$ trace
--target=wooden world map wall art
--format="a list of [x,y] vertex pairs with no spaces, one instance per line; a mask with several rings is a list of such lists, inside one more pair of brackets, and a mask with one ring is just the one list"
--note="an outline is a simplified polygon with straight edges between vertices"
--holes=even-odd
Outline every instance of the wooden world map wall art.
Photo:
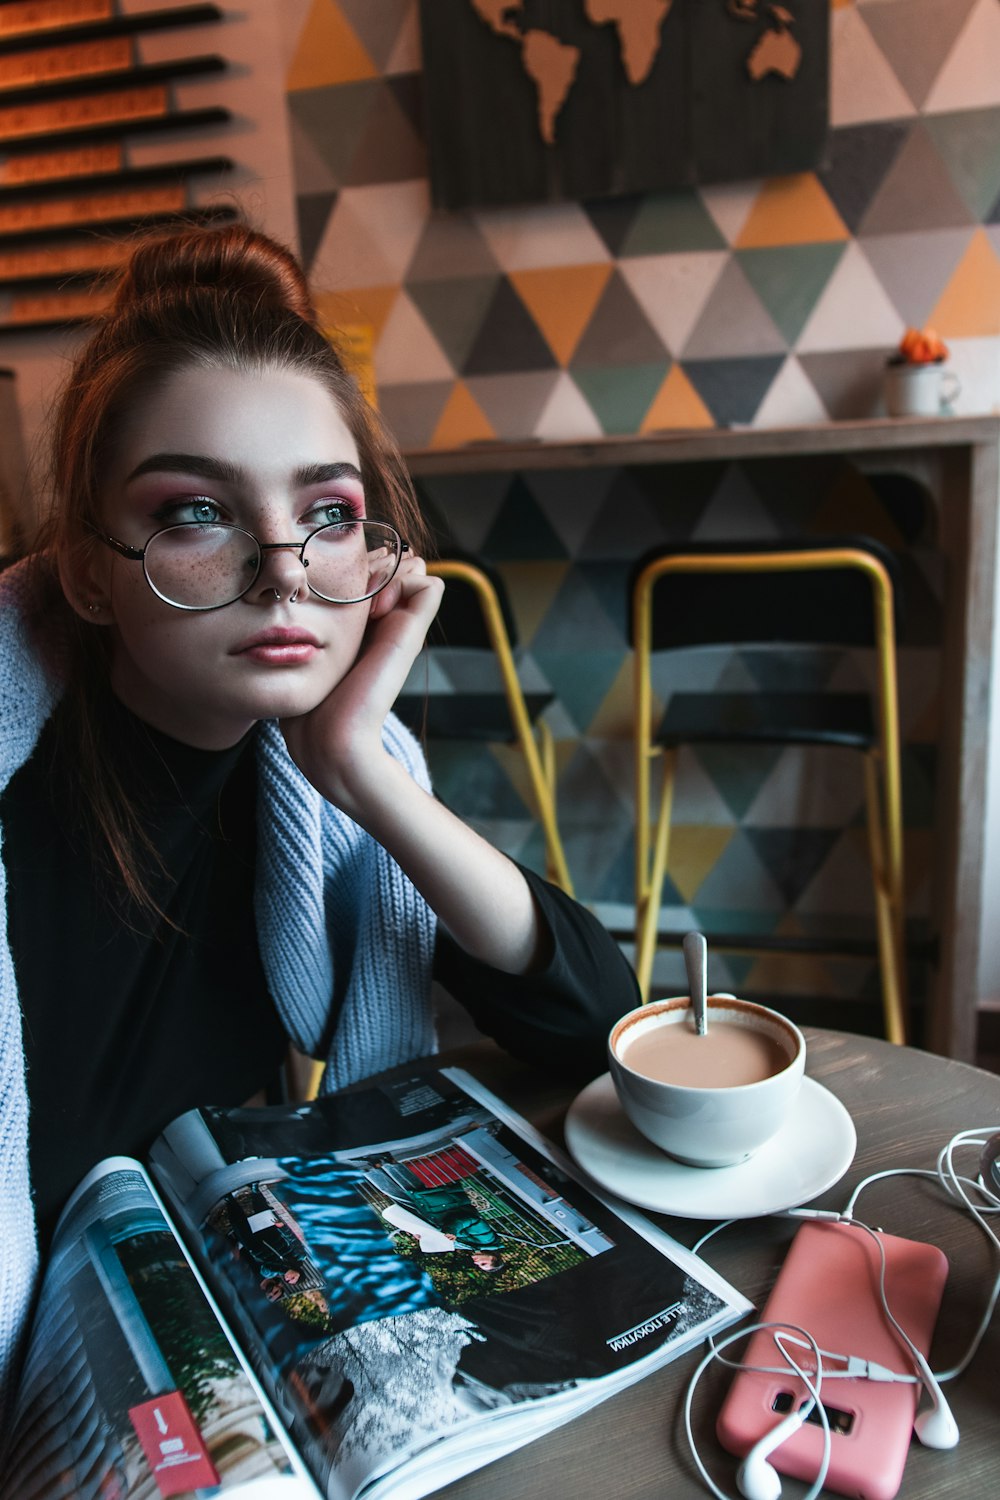
[[447,209],[612,196],[804,170],[821,162],[828,128],[829,0],[458,0],[421,0],[420,9],[432,195],[436,207]]
[[99,279],[123,260],[127,250],[125,236],[139,226],[160,224],[182,216],[187,220],[231,217],[231,210],[193,208],[190,197],[192,178],[231,170],[233,163],[225,156],[183,157],[144,166],[132,159],[136,142],[222,127],[230,118],[225,108],[181,109],[173,101],[174,82],[222,72],[227,63],[214,53],[143,65],[137,53],[141,35],[220,22],[223,13],[215,4],[187,4],[123,14],[115,0],[2,0],[0,7],[0,331],[46,328],[85,320],[99,311],[106,297]]

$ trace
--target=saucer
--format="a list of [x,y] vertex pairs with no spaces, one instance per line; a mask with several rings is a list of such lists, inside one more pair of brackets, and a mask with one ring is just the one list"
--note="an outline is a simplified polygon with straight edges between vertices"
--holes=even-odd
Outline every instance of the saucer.
[[805,1077],[786,1124],[748,1160],[730,1167],[698,1168],[676,1162],[638,1132],[622,1110],[609,1072],[590,1083],[571,1104],[565,1122],[565,1143],[576,1162],[600,1187],[636,1206],[676,1216],[701,1219],[738,1219],[766,1215],[806,1203],[838,1181],[853,1160],[857,1136],[849,1113],[839,1099],[815,1080]]

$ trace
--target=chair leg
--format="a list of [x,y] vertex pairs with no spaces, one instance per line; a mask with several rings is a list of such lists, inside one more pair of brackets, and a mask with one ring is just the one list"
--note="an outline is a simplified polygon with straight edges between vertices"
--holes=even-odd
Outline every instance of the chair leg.
[[542,823],[546,847],[546,876],[572,897],[574,891],[558,826],[557,809],[557,784],[554,742],[548,725],[541,719],[537,725],[537,747],[540,779],[537,785],[532,777],[539,817]]
[[635,968],[642,1000],[648,1001],[657,944],[658,921],[669,850],[669,840],[676,765],[676,750],[666,750],[663,757],[663,780],[648,888],[637,893],[637,920]]
[[886,1038],[892,1043],[902,1044],[906,1041],[906,1006],[905,957],[901,871],[888,852],[896,843],[885,830],[879,784],[878,751],[869,751],[865,757],[865,787],[870,856],[872,869]]

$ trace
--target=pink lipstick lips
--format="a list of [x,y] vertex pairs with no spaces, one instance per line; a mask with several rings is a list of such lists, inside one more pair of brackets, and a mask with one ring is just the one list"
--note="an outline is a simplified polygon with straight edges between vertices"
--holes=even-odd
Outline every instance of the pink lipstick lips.
[[311,633],[295,628],[274,628],[256,634],[234,650],[234,655],[250,658],[263,664],[282,666],[287,665],[300,665],[309,661],[320,648],[320,643]]

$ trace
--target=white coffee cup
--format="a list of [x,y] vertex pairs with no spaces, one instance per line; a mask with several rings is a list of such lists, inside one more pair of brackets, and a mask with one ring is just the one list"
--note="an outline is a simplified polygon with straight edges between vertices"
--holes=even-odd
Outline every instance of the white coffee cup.
[[[806,1046],[801,1030],[785,1017],[766,1007],[724,995],[708,996],[708,1035],[697,1037],[689,997],[676,997],[647,1003],[624,1015],[613,1027],[607,1040],[610,1074],[624,1112],[643,1135],[675,1159],[694,1167],[723,1167],[744,1161],[784,1126],[797,1096],[804,1073]],[[671,1078],[650,1076],[662,1065]]]
[[885,377],[885,401],[889,416],[937,416],[949,414],[961,390],[961,385],[956,375],[936,362],[919,364],[901,363],[887,365]]

